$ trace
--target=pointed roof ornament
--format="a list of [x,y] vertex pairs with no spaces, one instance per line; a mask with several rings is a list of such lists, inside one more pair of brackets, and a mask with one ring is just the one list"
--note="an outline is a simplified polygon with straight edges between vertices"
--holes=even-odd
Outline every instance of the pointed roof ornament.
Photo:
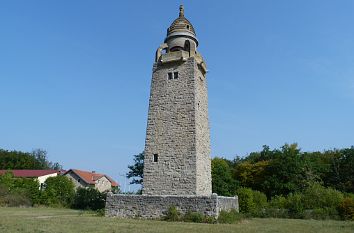
[[180,10],[179,15],[179,17],[184,17],[184,6],[182,5],[180,5],[179,10]]
[[166,42],[170,39],[178,37],[186,37],[190,38],[195,41],[197,46],[198,46],[198,40],[197,40],[195,31],[192,24],[185,18],[184,13],[184,6],[180,4],[179,11],[179,17],[173,21],[167,31],[167,37],[165,38],[165,42]]

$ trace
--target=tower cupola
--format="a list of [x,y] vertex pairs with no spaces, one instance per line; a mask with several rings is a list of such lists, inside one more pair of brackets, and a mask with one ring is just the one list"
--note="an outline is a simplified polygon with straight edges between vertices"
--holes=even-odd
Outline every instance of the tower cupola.
[[184,8],[182,4],[179,9],[180,10],[178,18],[174,20],[170,27],[168,28],[167,33],[167,37],[166,37],[164,42],[167,43],[169,50],[172,51],[187,50],[191,47],[195,47],[195,49],[198,45],[198,40],[197,40],[195,31],[192,24],[185,18],[184,13]]

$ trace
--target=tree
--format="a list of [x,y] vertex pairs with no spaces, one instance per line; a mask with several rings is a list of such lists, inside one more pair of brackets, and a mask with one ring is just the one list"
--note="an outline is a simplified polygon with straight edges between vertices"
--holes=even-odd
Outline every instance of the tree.
[[0,169],[12,170],[15,169],[50,169],[59,170],[62,168],[60,164],[48,161],[47,156],[47,152],[43,150],[39,149],[34,149],[31,153],[18,151],[9,151],[0,149]]
[[142,184],[143,180],[144,159],[144,152],[134,155],[134,164],[128,166],[129,170],[129,171],[126,175],[127,178],[133,178],[133,180],[129,183],[132,184]]
[[18,151],[9,151],[0,149],[0,169],[43,169],[43,167],[39,161],[32,155],[29,153],[22,152]]
[[246,187],[253,188],[251,189],[255,190],[263,191],[263,184],[265,180],[269,175],[268,173],[267,175],[267,169],[269,165],[269,160],[261,160],[254,163],[247,161],[242,162],[235,165],[234,174],[234,178],[239,181],[241,186]]
[[236,186],[237,186],[235,181],[232,177],[232,173],[231,168],[228,163],[226,159],[216,157],[216,158],[212,159],[211,165],[212,171],[211,170],[212,176],[212,192],[220,195],[227,196],[232,196],[235,194]]
[[324,152],[332,154],[330,162],[330,168],[325,178],[325,184],[334,187],[339,190],[345,192],[349,192],[354,193],[354,148],[353,146],[349,148],[338,150],[328,151]]
[[55,163],[51,162],[47,159],[47,151],[40,149],[36,149],[32,151],[31,154],[41,165],[42,169],[48,169],[61,170],[62,168],[62,167],[59,163]]
[[306,164],[302,154],[296,144],[290,144],[292,145],[285,144],[281,149],[275,151],[275,157],[270,161],[269,165],[266,170],[269,175],[265,180],[263,185],[264,191],[269,199],[271,196],[278,195],[286,195],[290,193],[302,190],[307,187],[307,181],[306,177],[307,173],[305,164]]
[[45,182],[44,186],[45,188],[42,194],[42,200],[43,204],[54,206],[63,206],[67,207],[71,206],[72,203],[74,198],[75,192],[74,185],[72,181],[68,178],[65,176],[57,176],[55,177],[49,177]]
[[90,188],[83,188],[79,187],[76,192],[73,203],[73,208],[80,209],[84,209],[97,210],[102,209],[105,207],[106,193],[102,193],[97,190],[98,189]]

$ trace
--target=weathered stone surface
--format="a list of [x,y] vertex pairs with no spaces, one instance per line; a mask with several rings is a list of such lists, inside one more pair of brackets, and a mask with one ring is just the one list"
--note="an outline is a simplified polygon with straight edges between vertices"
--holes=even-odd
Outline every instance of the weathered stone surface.
[[[146,138],[144,165],[144,176],[143,193],[149,195],[211,195],[210,145],[208,120],[207,89],[206,78],[199,69],[195,57],[190,57],[184,62],[182,61],[164,64],[155,64],[153,71]],[[178,79],[168,79],[168,73],[178,72]],[[158,154],[158,162],[154,162],[154,154]]]
[[188,211],[199,212],[207,216],[211,216],[218,217],[220,211],[234,209],[238,210],[238,201],[237,197],[220,197],[215,194],[208,196],[199,196],[191,195],[187,196],[171,195],[133,195],[111,194],[107,196],[105,215],[111,217],[131,218],[132,217],[156,219],[156,218],[160,218],[165,215],[170,206],[175,206],[183,214],[187,213]]

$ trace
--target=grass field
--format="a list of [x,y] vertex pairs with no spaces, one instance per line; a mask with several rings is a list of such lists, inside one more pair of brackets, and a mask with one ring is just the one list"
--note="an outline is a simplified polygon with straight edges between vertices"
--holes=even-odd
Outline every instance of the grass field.
[[305,220],[283,219],[251,219],[245,220],[237,224],[227,225],[229,224],[205,224],[141,220],[131,220],[113,218],[99,217],[89,213],[66,209],[36,208],[0,208],[0,233],[23,232],[31,232],[35,233],[52,232],[50,233],[60,232],[71,233],[69,232],[91,233],[103,232],[105,233],[124,232],[145,233],[143,232],[160,233],[158,232],[181,233],[190,232],[197,233],[199,232],[204,233],[215,232],[219,233],[228,232],[253,233],[257,232],[286,233],[311,233],[315,232],[328,233],[354,233],[354,222],[330,221]]

